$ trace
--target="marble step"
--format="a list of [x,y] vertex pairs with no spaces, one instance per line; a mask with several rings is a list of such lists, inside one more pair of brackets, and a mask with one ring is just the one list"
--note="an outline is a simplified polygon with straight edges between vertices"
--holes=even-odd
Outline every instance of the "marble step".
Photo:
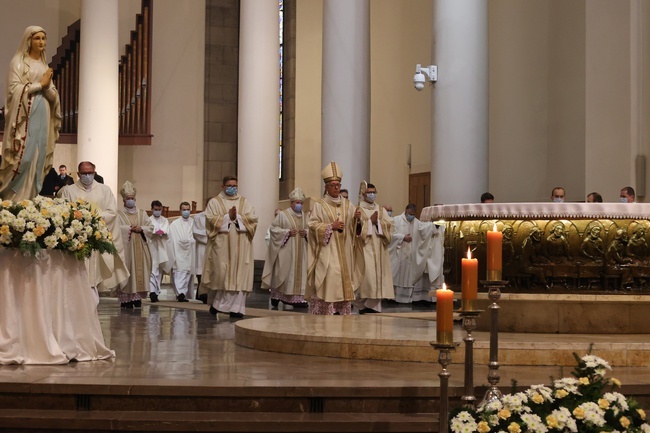
[[367,432],[386,431],[395,432],[438,432],[438,414],[366,413],[335,413],[221,412],[161,412],[139,411],[89,411],[24,409],[20,410],[0,409],[0,430],[15,432],[92,432],[97,433],[113,431],[164,432],[185,432],[190,431],[231,432]]

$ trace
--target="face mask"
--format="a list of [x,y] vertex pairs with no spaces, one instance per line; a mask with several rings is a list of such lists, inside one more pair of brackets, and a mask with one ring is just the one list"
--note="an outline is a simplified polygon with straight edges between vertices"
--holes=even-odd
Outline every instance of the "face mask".
[[375,201],[376,197],[376,193],[367,193],[366,196],[366,201],[370,203],[373,203]]
[[407,213],[406,218],[408,222],[412,222],[414,220],[415,216],[413,215],[408,214]]
[[182,209],[181,214],[184,219],[188,219],[190,215],[190,210],[183,210]]
[[135,200],[133,199],[127,199],[125,202],[125,207],[131,209],[135,207]]
[[627,203],[628,201],[627,202],[627,198],[624,197],[620,197],[620,201],[623,203]]
[[237,186],[227,186],[225,190],[226,195],[231,196],[233,196],[237,194]]
[[93,183],[94,179],[94,174],[81,174],[80,177],[81,183],[86,186],[89,186]]
[[161,210],[155,210],[151,213],[153,213],[153,216],[157,218],[161,216],[162,212]]
[[389,217],[392,217],[392,211],[388,210],[390,211],[386,211]]
[[554,197],[553,200],[554,202],[559,203],[563,203],[564,201],[564,199],[559,197]]
[[298,213],[300,213],[302,212],[302,208],[303,204],[301,203],[296,203],[294,206],[294,211]]

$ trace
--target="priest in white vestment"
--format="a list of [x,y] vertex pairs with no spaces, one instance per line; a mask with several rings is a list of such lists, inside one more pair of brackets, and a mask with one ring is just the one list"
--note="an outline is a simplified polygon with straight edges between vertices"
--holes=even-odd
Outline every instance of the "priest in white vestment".
[[149,296],[152,303],[158,302],[161,291],[161,286],[163,274],[171,275],[171,269],[173,262],[173,248],[169,234],[169,222],[166,217],[162,216],[163,205],[160,201],[154,200],[151,205],[152,214],[149,218],[153,226],[153,232],[152,236],[149,240],[149,245],[152,258],[152,272],[150,278]]
[[193,297],[194,291],[194,286],[196,254],[196,243],[193,233],[193,219],[190,214],[190,205],[187,201],[180,204],[181,217],[174,220],[170,225],[170,236],[172,245],[174,252],[173,254],[174,260],[172,267],[172,285],[178,302],[186,302]]
[[351,303],[354,299],[355,282],[353,264],[353,244],[361,211],[356,209],[348,200],[340,195],[342,173],[338,164],[332,161],[321,172],[326,192],[323,198],[315,200],[311,207],[311,213],[309,223],[309,247],[310,257],[305,298],[309,304],[309,312],[313,314],[331,315],[336,314],[347,315],[351,314]]
[[73,184],[65,186],[59,190],[58,196],[73,201],[83,199],[99,211],[112,235],[117,254],[113,255],[108,253],[100,254],[95,250],[86,262],[90,283],[99,293],[109,293],[129,278],[129,272],[125,264],[124,246],[117,217],[117,200],[109,187],[94,181],[95,165],[88,161],[82,161],[78,167],[79,180]]
[[136,188],[130,181],[126,181],[120,190],[124,205],[118,211],[119,222],[121,230],[125,253],[125,262],[131,274],[128,280],[119,286],[118,295],[122,308],[140,308],[142,298],[148,297],[152,262],[148,241],[153,235],[153,226],[146,211],[136,206]]
[[443,279],[442,271],[444,248],[444,226],[438,227],[433,222],[423,222],[416,218],[417,207],[413,204],[409,204],[403,213],[394,218],[393,238],[390,247],[391,265],[395,295],[395,300],[399,303],[407,303],[423,301],[432,302],[433,300],[429,294],[430,290],[438,288],[442,285]]
[[377,192],[375,185],[368,183],[359,207],[361,211],[361,230],[356,240],[355,251],[355,262],[360,273],[359,287],[356,291],[357,300],[353,303],[361,314],[382,312],[381,303],[383,299],[394,299],[394,293],[389,250],[388,248],[391,240],[393,222],[384,208],[375,203]]
[[207,293],[211,314],[224,313],[228,314],[233,318],[240,318],[244,316],[246,299],[253,289],[254,266],[253,241],[257,226],[258,220],[253,207],[244,197],[238,194],[237,177],[227,175],[223,180],[221,193],[209,201],[206,211],[206,227],[208,234],[205,262],[200,289],[202,294]]
[[262,276],[262,289],[270,289],[271,304],[275,307],[279,306],[279,302],[303,309],[308,306],[304,298],[307,277],[308,255],[308,226],[302,207],[306,197],[302,189],[296,188],[289,195],[290,207],[277,213],[276,217],[268,231],[269,235],[267,255]]

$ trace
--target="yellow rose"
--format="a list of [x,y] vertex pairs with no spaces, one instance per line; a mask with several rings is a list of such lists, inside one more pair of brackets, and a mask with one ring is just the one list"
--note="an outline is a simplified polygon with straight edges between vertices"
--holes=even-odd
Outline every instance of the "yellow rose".
[[532,401],[537,404],[540,404],[544,402],[544,400],[543,396],[538,393],[537,393],[532,397]]
[[8,200],[4,200],[3,202],[2,200],[2,206],[7,208],[11,207],[12,203],[12,202]]
[[8,225],[4,225],[0,227],[0,235],[6,235],[10,233],[10,227]]
[[583,377],[579,378],[579,380],[580,384],[584,385],[588,385],[590,383],[588,378],[586,377]]
[[618,387],[621,387],[621,383],[618,379],[614,378],[611,378],[610,381],[610,383]]
[[646,420],[646,414],[643,409],[639,409],[641,408],[637,409],[638,414],[639,414],[642,420]]
[[555,396],[556,398],[561,399],[567,396],[568,394],[568,392],[566,390],[562,389],[558,389],[557,391],[556,389]]
[[630,425],[630,421],[627,417],[623,416],[619,419],[620,424],[625,428],[628,429],[626,428]]
[[95,231],[94,234],[94,236],[96,240],[100,240],[101,238],[101,233],[99,231]]
[[85,244],[84,243],[80,243],[77,249],[78,250],[82,250],[85,246]]
[[68,241],[68,239],[67,235],[64,234],[60,236],[60,239],[62,243],[64,243]]
[[75,201],[80,205],[85,205],[86,203],[86,201],[80,198],[79,198]]
[[40,212],[42,216],[49,217],[50,215],[50,214],[49,210],[45,208],[41,208]]
[[576,407],[573,411],[573,415],[578,419],[584,419],[585,414],[584,410],[580,407]]
[[555,416],[551,415],[550,415],[546,417],[546,421],[547,425],[551,428],[557,428],[559,427],[559,423],[557,418]]
[[21,200],[19,203],[21,206],[26,207],[28,206],[30,202],[27,200]]
[[601,409],[605,409],[605,410],[609,408],[610,404],[606,399],[599,399],[598,401],[598,405]]
[[76,210],[74,212],[74,218],[78,220],[82,219],[82,213],[80,211]]
[[500,419],[507,419],[511,416],[511,412],[510,411],[506,409],[499,410],[497,414]]
[[489,424],[485,421],[480,421],[477,426],[477,429],[479,433],[486,433],[490,431],[490,429]]
[[508,429],[509,433],[519,433],[521,432],[521,428],[517,423],[513,422],[508,426],[507,431]]
[[33,231],[36,236],[38,237],[42,236],[45,232],[45,229],[41,226],[36,226]]

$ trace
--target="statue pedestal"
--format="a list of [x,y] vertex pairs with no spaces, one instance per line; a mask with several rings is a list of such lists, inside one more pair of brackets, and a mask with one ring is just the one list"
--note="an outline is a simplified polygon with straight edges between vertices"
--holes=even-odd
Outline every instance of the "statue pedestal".
[[84,264],[73,256],[57,250],[41,252],[39,258],[27,257],[15,249],[0,248],[0,364],[64,364],[72,360],[83,361],[112,358],[116,354],[105,346],[96,310],[98,299],[96,293],[91,289]]

